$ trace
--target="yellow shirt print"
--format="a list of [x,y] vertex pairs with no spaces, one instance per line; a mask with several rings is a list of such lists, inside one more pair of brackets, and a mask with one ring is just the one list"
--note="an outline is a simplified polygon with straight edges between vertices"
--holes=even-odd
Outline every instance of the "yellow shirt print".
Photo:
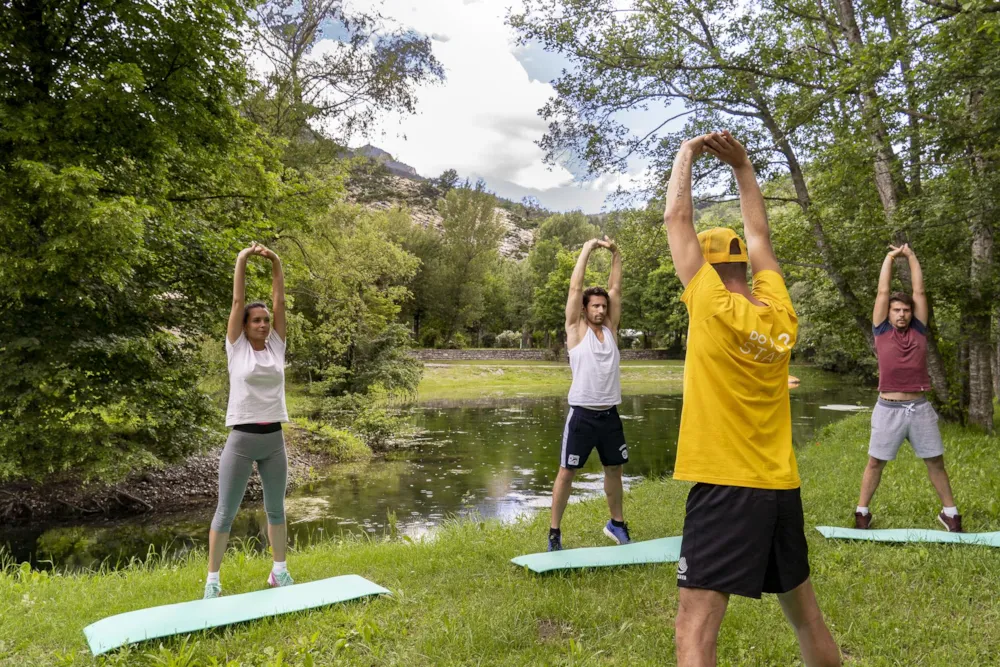
[[730,292],[710,264],[705,263],[689,283],[681,297],[688,310],[689,322],[683,384],[683,404],[674,479],[722,485],[769,489],[793,489],[801,486],[792,445],[788,381],[789,355],[796,342],[797,318],[781,274],[764,270],[754,275],[752,295],[765,306],[756,306],[743,296]]

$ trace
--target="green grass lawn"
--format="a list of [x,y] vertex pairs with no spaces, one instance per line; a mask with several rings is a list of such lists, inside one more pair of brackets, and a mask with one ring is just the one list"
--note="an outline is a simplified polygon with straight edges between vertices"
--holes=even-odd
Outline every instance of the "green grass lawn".
[[[673,565],[636,566],[538,576],[509,564],[510,557],[544,549],[547,517],[542,514],[515,524],[463,522],[450,525],[429,540],[342,541],[317,545],[289,555],[290,569],[300,582],[347,573],[360,574],[394,591],[392,596],[340,605],[132,647],[95,662],[110,665],[473,665],[659,665],[672,663],[676,585]],[[900,545],[826,541],[813,529],[818,524],[850,525],[865,454],[868,415],[856,415],[829,428],[799,454],[814,584],[833,633],[851,665],[995,665],[1000,644],[1000,550],[976,546],[925,544]],[[200,597],[205,570],[203,553],[184,561],[149,565],[103,574],[50,575],[11,566],[0,577],[0,665],[93,665],[81,628],[109,614]],[[995,440],[946,425],[947,460],[966,525],[970,531],[1000,531],[1000,461]],[[720,638],[720,665],[798,665],[797,646],[773,595],[761,601],[733,598]],[[905,451],[888,469],[872,506],[878,527],[935,528],[939,505],[921,462]],[[626,496],[626,515],[637,540],[680,533],[686,484],[660,479],[639,484]],[[569,507],[563,531],[566,547],[602,545],[606,506],[601,498]],[[231,594],[262,589],[269,565],[266,559],[233,550],[223,566],[224,592]]]
[[[548,362],[477,362],[429,362],[425,365],[423,378],[418,388],[418,400],[473,399],[527,396],[534,397],[566,395],[570,387],[571,375],[568,363]],[[682,390],[683,361],[635,361],[621,363],[622,392],[633,394],[648,393],[676,393]]]
[[[480,361],[430,362],[425,363],[423,377],[416,393],[419,401],[433,400],[560,396],[568,393],[572,378],[568,363],[531,361]],[[649,394],[678,393],[682,390],[683,360],[663,361],[626,361],[621,364],[622,391],[626,394]],[[790,373],[800,378],[804,384],[829,382],[832,375],[810,366],[792,365]]]

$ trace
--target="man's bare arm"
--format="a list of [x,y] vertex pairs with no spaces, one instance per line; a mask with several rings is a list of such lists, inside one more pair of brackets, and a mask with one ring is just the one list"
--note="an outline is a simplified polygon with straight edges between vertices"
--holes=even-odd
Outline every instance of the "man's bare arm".
[[671,172],[666,198],[664,221],[667,232],[671,255],[677,275],[685,287],[705,263],[698,241],[693,222],[693,205],[691,193],[691,178],[692,164],[704,151],[705,137],[701,136],[684,142],[677,154]]
[[743,146],[727,131],[712,133],[706,139],[706,150],[731,166],[736,179],[740,196],[741,212],[749,260],[754,274],[764,270],[772,270],[780,273],[780,268],[773,250],[763,197],[751,163]]
[[914,317],[926,326],[928,324],[929,312],[929,306],[925,291],[921,266],[915,254],[908,244],[904,244],[901,249],[902,254],[907,258],[911,276],[912,296],[914,303]]
[[891,290],[891,280],[894,260],[901,254],[903,248],[897,248],[890,245],[891,251],[886,255],[881,268],[876,298],[873,310],[872,321],[873,325],[877,326],[883,323],[888,317],[889,303],[889,298]]
[[617,332],[621,316],[621,296],[622,262],[621,254],[619,248],[615,245],[614,241],[605,236],[605,240],[601,242],[602,246],[607,248],[612,251],[612,265],[608,283],[609,287],[608,291],[609,295],[609,309],[608,320],[612,331]]
[[582,300],[587,263],[591,252],[598,243],[598,239],[591,239],[584,244],[571,277],[565,313],[566,317],[565,325],[567,330],[578,325],[582,309]]

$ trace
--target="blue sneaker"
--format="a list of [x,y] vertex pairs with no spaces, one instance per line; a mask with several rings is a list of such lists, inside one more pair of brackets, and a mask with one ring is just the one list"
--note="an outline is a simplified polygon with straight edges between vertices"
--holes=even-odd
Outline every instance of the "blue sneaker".
[[220,597],[221,593],[221,585],[217,583],[206,582],[204,592],[203,599],[212,599]]
[[630,544],[630,536],[628,531],[627,524],[620,527],[614,525],[610,519],[604,528],[604,534],[620,545]]
[[548,539],[548,546],[547,551],[549,552],[562,550],[561,538],[561,534],[554,534],[550,532]]

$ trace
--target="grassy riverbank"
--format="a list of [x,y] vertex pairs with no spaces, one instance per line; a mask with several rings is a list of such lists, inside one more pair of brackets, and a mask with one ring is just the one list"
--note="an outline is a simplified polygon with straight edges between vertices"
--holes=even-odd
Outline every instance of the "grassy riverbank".
[[[394,596],[246,624],[122,651],[98,663],[115,665],[510,664],[671,664],[676,591],[673,565],[647,566],[536,576],[509,564],[509,558],[544,547],[545,516],[512,525],[465,523],[448,526],[432,541],[345,542],[323,544],[289,556],[293,573],[301,582],[345,573],[357,573],[393,590]],[[887,545],[826,541],[813,529],[814,525],[850,523],[867,437],[867,415],[856,415],[829,428],[800,454],[814,580],[824,612],[851,665],[995,665],[1000,629],[1000,551],[983,547],[926,544]],[[204,558],[198,553],[185,562],[143,566],[108,574],[55,576],[10,568],[0,577],[0,665],[92,665],[81,630],[86,624],[113,613],[198,597],[204,574]],[[969,530],[1000,530],[1000,465],[996,441],[947,425],[944,431],[953,483]],[[720,663],[736,665],[797,665],[797,647],[773,597],[760,601],[734,599],[721,634]],[[937,502],[921,462],[906,452],[889,468],[873,505],[878,527],[936,527]],[[626,496],[626,514],[638,540],[679,533],[687,485],[668,480],[643,483]],[[603,544],[604,502],[599,499],[570,507],[564,529],[566,547]],[[261,589],[269,565],[265,559],[237,552],[229,554],[222,575],[227,594]]]
[[[462,361],[458,362],[429,362],[425,364],[423,377],[417,391],[417,398],[421,401],[439,400],[563,396],[568,392],[572,379],[568,363],[519,361],[514,362],[480,361]],[[681,393],[683,377],[683,361],[628,361],[621,364],[622,390],[624,394],[650,394]],[[801,379],[803,388],[812,383],[828,382],[829,374],[810,366],[793,365],[790,370],[791,374]]]
[[[460,362],[430,362],[425,364],[423,378],[418,388],[418,401],[432,400],[554,396],[567,393],[571,382],[569,363],[545,362],[528,362],[464,361]],[[621,363],[622,390],[630,394],[653,393],[676,393],[682,390],[683,361],[634,361]]]

